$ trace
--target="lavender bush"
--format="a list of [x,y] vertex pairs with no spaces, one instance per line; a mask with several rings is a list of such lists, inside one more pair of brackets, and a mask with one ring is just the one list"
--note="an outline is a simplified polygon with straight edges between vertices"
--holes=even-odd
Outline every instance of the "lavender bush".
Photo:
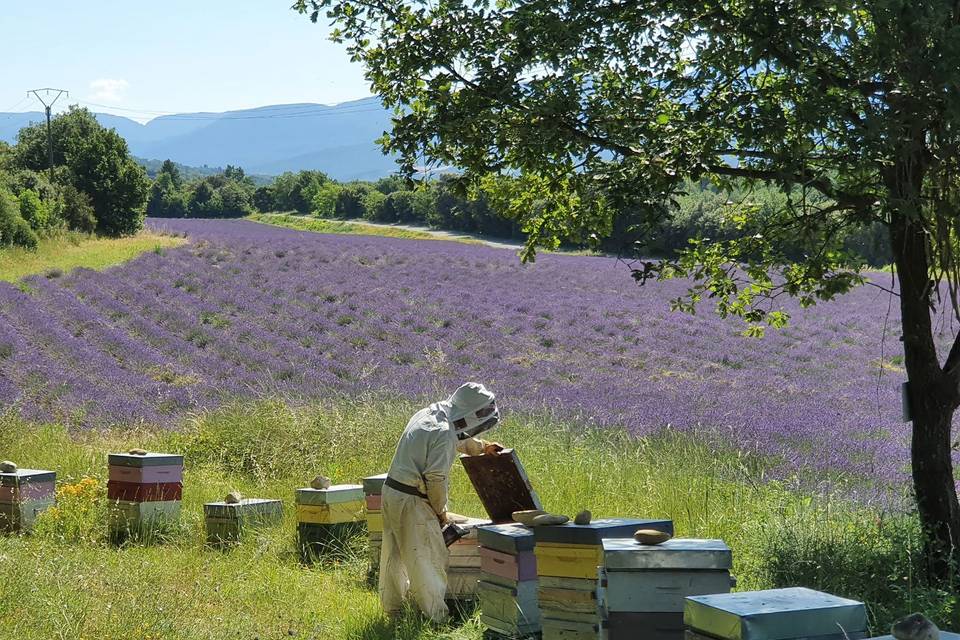
[[311,234],[243,221],[154,220],[152,227],[190,235],[189,245],[102,272],[81,269],[61,278],[29,277],[16,286],[0,283],[0,400],[36,420],[61,419],[83,426],[143,423],[174,426],[191,413],[213,408],[234,397],[284,396],[296,402],[387,394],[437,399],[468,378],[483,381],[498,393],[505,410],[546,413],[583,426],[624,426],[641,435],[668,427],[727,442],[741,449],[773,457],[781,477],[800,472],[829,484],[841,477],[870,478],[879,495],[904,484],[908,476],[908,427],[900,421],[901,348],[896,335],[884,335],[884,327],[898,327],[897,308],[880,289],[865,287],[833,303],[793,312],[793,326],[759,340],[740,337],[739,327],[706,311],[693,317],[669,311],[669,301],[682,293],[684,281],[636,287],[623,263],[607,258],[542,254],[533,265],[521,265],[512,251],[457,243]]

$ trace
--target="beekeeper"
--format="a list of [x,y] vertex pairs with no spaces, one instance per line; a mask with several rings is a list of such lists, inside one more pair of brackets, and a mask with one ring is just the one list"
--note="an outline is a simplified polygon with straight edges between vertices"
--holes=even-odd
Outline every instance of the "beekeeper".
[[448,618],[448,610],[444,600],[447,587],[447,551],[440,529],[446,521],[449,477],[458,452],[472,455],[500,453],[502,445],[477,439],[477,435],[494,427],[500,420],[494,394],[478,383],[466,383],[446,400],[432,404],[416,413],[409,421],[399,441],[382,494],[383,535],[380,566],[379,589],[383,610],[394,620],[399,614],[403,600],[408,593],[421,611],[434,621],[443,622]]

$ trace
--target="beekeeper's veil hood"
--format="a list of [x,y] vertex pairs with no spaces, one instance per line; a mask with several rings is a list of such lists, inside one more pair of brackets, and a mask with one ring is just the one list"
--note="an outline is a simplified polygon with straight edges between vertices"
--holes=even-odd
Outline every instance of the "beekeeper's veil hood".
[[466,439],[493,428],[498,423],[500,418],[494,395],[481,384],[472,382],[461,385],[447,401],[448,408],[448,417],[459,440]]

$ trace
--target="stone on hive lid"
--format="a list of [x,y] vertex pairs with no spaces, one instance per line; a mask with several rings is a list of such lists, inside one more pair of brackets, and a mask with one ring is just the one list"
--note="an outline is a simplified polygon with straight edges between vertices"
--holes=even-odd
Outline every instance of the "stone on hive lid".
[[176,454],[159,453],[149,452],[144,455],[140,455],[127,453],[118,453],[108,454],[108,464],[113,466],[130,467],[173,466],[183,466],[183,456]]
[[525,551],[532,551],[535,545],[534,534],[532,530],[519,524],[503,524],[501,525],[491,525],[479,527],[477,537],[478,543],[482,546],[513,555]]
[[684,609],[684,623],[689,629],[723,640],[784,640],[821,636],[832,636],[842,632],[850,634],[861,634],[868,628],[864,603],[801,587],[792,588],[687,597]]
[[644,528],[661,530],[673,534],[673,524],[671,520],[632,519],[620,518],[594,519],[589,525],[578,525],[571,523],[562,525],[534,528],[534,533],[537,544],[544,543],[578,544],[599,546],[605,538],[621,538],[631,536],[637,529]]
[[366,477],[362,479],[363,492],[368,495],[377,495],[382,493],[382,489],[387,476],[386,472],[377,475]]
[[658,545],[642,545],[629,538],[609,538],[602,541],[604,552],[604,565],[607,571],[638,570],[728,570],[732,567],[732,553],[728,546],[721,540],[674,538]]
[[333,485],[326,489],[302,488],[296,489],[296,500],[297,504],[310,505],[339,504],[349,502],[361,502],[365,499],[362,485],[354,485],[344,484],[342,485]]

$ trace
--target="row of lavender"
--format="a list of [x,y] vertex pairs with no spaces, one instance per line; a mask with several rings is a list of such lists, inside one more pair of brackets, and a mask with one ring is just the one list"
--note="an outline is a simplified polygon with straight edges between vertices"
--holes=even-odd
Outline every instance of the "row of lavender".
[[164,220],[151,225],[190,236],[193,243],[162,255],[152,253],[107,272],[80,270],[61,278],[30,277],[17,286],[0,284],[0,402],[14,405],[31,420],[66,419],[85,426],[142,422],[172,426],[189,413],[216,407],[229,398],[277,395],[304,400],[369,393],[431,398],[465,379],[480,379],[501,393],[503,407],[516,411],[544,412],[587,425],[621,426],[642,434],[669,425],[725,438],[748,450],[784,457],[783,468],[871,475],[895,485],[905,478],[908,450],[905,426],[899,422],[899,370],[888,359],[901,353],[895,336],[887,336],[885,367],[879,365],[888,299],[879,289],[862,288],[839,301],[794,312],[795,326],[759,341],[740,337],[737,326],[705,312],[693,317],[669,311],[669,300],[683,293],[685,282],[667,282],[641,288],[633,284],[625,264],[605,257],[542,255],[534,265],[521,265],[512,251],[456,243],[310,234],[242,221]]

